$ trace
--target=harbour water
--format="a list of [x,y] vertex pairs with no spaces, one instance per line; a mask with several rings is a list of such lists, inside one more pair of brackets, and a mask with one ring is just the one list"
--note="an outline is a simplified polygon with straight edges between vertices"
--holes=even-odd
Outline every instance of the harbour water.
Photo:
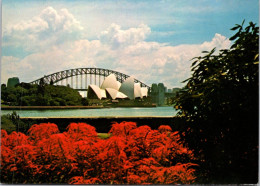
[[[117,116],[122,117],[122,116],[127,117],[138,117],[143,116],[148,117],[159,116],[164,117],[175,116],[177,112],[172,106],[170,107],[133,107],[129,108],[125,107],[112,108],[92,109],[73,109],[51,110],[15,110],[17,114],[21,117],[119,117]],[[1,110],[1,115],[10,113],[14,112],[11,110]]]

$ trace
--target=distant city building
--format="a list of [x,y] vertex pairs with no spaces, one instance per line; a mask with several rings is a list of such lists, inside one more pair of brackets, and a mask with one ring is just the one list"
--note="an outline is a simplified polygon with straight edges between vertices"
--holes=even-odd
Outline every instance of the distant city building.
[[158,98],[158,105],[160,106],[164,105],[165,95],[165,88],[163,83],[159,83],[158,86],[158,88],[159,92],[157,93],[159,93],[158,96],[159,100]]
[[161,106],[167,104],[172,104],[172,98],[177,94],[175,93],[181,89],[179,88],[166,89],[168,88],[166,87],[165,87],[163,83],[158,83],[160,84],[153,83],[151,89],[151,93],[152,103],[156,104],[157,106]]
[[151,89],[152,104],[153,103],[154,103],[159,106],[160,106],[164,105],[165,95],[165,88],[163,83],[159,83],[158,85],[154,83],[153,82]]
[[108,98],[113,100],[118,99],[127,99],[134,100],[132,99],[147,97],[148,95],[148,91],[147,87],[142,87],[141,88],[140,83],[136,83],[134,82],[134,78],[132,77],[127,78],[122,84],[116,80],[115,74],[111,74],[105,78],[100,88],[96,85],[89,85],[88,90],[87,97],[91,99],[104,99]]
[[12,87],[16,87],[14,86],[20,83],[20,82],[18,77],[11,77],[13,78],[9,78],[7,83],[7,87],[9,88]]
[[152,103],[158,104],[158,85],[154,83],[153,82],[151,89],[151,95]]

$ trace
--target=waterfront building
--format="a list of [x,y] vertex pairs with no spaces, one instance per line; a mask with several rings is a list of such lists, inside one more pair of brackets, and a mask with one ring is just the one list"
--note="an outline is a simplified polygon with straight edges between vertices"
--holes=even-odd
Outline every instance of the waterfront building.
[[163,83],[159,83],[158,86],[158,104],[159,106],[164,105],[165,97],[165,88]]
[[160,106],[164,105],[165,99],[165,90],[166,90],[163,83],[159,83],[158,85],[154,83],[153,82],[151,89],[152,104],[153,103],[154,103],[159,106]]
[[151,95],[152,103],[158,104],[158,85],[155,83],[153,83],[151,89]]
[[134,100],[132,99],[147,97],[148,95],[148,91],[147,87],[142,87],[141,88],[140,83],[136,83],[134,82],[134,78],[132,76],[126,79],[122,84],[116,80],[115,74],[111,74],[105,78],[101,86],[99,87],[95,85],[89,85],[88,90],[87,97],[91,99],[106,99],[106,98],[114,100],[117,99],[127,99]]

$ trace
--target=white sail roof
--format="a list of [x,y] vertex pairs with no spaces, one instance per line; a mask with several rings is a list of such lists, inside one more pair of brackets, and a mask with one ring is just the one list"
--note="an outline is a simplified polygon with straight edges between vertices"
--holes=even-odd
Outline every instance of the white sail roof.
[[118,91],[120,89],[121,85],[122,84],[118,81],[117,80],[118,87]]
[[128,97],[123,93],[118,91],[117,96],[117,98],[123,99]]
[[132,76],[127,78],[122,84],[116,80],[116,76],[114,74],[110,74],[110,75],[106,77],[102,84],[100,88],[98,86],[94,85],[89,85],[89,90],[91,90],[95,93],[99,100],[100,99],[108,97],[105,95],[109,95],[112,99],[122,99],[127,98],[131,99],[147,97],[148,95],[148,88],[146,87],[142,87],[141,88],[140,83],[136,83],[135,84],[134,79]]
[[107,93],[109,94],[112,99],[116,99],[118,91],[116,89],[110,88],[106,88]]
[[119,90],[119,86],[120,87],[117,80],[116,79],[115,75],[113,74],[111,74],[105,78],[101,86],[101,89],[112,88],[116,90]]
[[88,90],[92,89],[94,93],[95,93],[98,98],[98,99],[102,99],[102,96],[101,91],[99,87],[95,85],[89,85]]
[[112,99],[117,99],[118,98],[123,99],[128,97],[124,94],[123,93],[111,88],[106,88],[107,93],[109,94]]
[[135,83],[134,86],[134,96],[135,98],[139,97],[142,98],[141,88],[140,83]]
[[135,98],[134,93],[134,79],[131,75],[131,77],[129,77],[122,83],[120,88],[119,91],[123,93],[129,97],[129,99],[133,99]]
[[141,91],[142,97],[147,97],[148,95],[148,88],[146,87],[141,87]]
[[101,94],[101,98],[106,98],[106,91],[104,89],[100,89]]

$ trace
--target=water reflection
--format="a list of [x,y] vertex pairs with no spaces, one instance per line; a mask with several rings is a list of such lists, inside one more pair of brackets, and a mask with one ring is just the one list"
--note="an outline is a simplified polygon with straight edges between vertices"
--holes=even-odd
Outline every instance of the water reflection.
[[[126,116],[132,117],[139,116],[172,116],[176,115],[177,111],[172,107],[158,107],[146,108],[142,108],[138,107],[140,108],[114,108],[92,109],[79,109],[57,110],[15,110],[19,115],[21,117],[107,117]],[[11,113],[13,112],[10,110],[1,110],[1,115]]]

